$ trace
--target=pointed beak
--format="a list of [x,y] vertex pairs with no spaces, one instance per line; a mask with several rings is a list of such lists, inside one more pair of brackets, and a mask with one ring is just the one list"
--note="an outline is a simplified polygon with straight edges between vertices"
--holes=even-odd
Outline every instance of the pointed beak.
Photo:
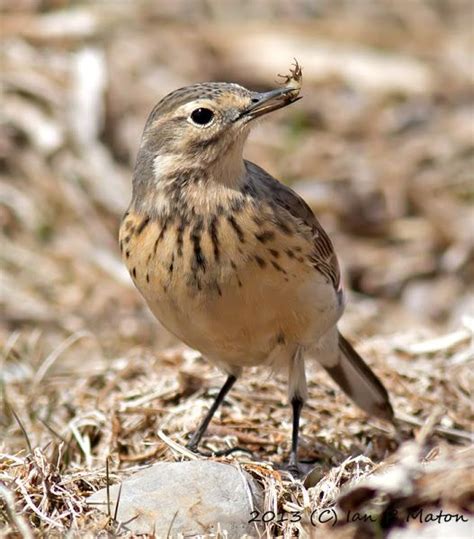
[[254,119],[270,112],[284,107],[302,98],[298,96],[299,90],[287,86],[287,87],[280,88],[262,93],[253,92],[251,99],[251,104],[245,109],[241,113],[238,118],[248,118],[248,120]]

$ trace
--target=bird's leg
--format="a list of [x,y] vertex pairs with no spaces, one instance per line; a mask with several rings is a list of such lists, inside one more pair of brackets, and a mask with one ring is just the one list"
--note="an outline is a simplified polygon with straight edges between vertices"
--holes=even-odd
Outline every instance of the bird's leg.
[[194,452],[196,451],[199,443],[215,413],[221,403],[234,384],[237,378],[231,374],[227,379],[202,422],[191,438],[191,439],[186,446],[188,449]]
[[307,388],[303,352],[302,348],[298,347],[292,359],[289,363],[289,399],[291,403],[293,415],[292,434],[292,440],[291,451],[289,460],[288,469],[294,476],[299,477],[302,475],[298,462],[298,443],[300,416],[303,405],[307,398]]
[[291,401],[293,415],[292,434],[292,442],[288,469],[292,472],[296,473],[296,475],[299,475],[298,458],[298,448],[299,426],[300,416],[304,401],[296,394]]

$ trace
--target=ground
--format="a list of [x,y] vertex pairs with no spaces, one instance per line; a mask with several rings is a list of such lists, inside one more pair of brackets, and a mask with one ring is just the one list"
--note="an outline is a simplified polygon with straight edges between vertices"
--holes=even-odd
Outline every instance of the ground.
[[[232,80],[255,90],[271,89],[296,57],[303,68],[303,100],[261,122],[249,140],[245,155],[303,194],[335,241],[348,291],[348,307],[340,325],[388,388],[397,415],[397,428],[364,417],[310,360],[308,372],[310,398],[302,417],[302,457],[317,465],[303,486],[277,470],[288,456],[291,424],[284,377],[271,378],[264,370],[247,371],[212,424],[204,444],[212,450],[238,445],[249,450],[221,460],[236,460],[266,486],[266,507],[278,512],[302,511],[301,523],[269,523],[268,536],[330,538],[390,536],[412,508],[461,514],[472,512],[472,376],[474,316],[473,209],[474,119],[472,6],[469,2],[389,1],[278,2],[108,2],[100,3],[23,0],[6,3],[3,24],[2,70],[5,117],[0,134],[1,313],[0,530],[8,537],[94,536],[102,532],[127,536],[115,521],[84,504],[86,495],[154,461],[187,458],[181,449],[224,378],[195,352],[182,346],[153,319],[130,280],[118,256],[117,228],[130,196],[132,165],[146,116],[158,99],[177,87],[203,80]],[[333,508],[338,499],[340,510],[383,515],[376,525],[356,521],[331,528],[311,525],[311,511]],[[383,471],[393,473],[376,486],[364,483]]]

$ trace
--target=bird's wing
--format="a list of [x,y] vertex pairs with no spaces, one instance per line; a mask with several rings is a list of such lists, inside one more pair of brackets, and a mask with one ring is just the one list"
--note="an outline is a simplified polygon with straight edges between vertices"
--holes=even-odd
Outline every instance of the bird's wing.
[[341,273],[337,257],[332,242],[308,205],[298,194],[289,187],[281,183],[255,164],[247,162],[247,166],[254,168],[253,173],[258,175],[259,179],[267,189],[269,196],[274,203],[300,221],[312,231],[313,237],[313,241],[312,262],[315,268],[327,278],[333,285],[337,293],[341,293],[342,289]]

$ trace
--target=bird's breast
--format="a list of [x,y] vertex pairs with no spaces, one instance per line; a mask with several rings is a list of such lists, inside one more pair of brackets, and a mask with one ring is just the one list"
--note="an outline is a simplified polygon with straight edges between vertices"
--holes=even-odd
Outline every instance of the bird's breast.
[[262,364],[277,344],[288,343],[302,344],[312,342],[338,319],[341,311],[333,287],[311,264],[311,246],[308,236],[295,229],[294,223],[281,223],[249,207],[241,207],[239,211],[221,212],[193,218],[165,217],[156,221],[130,211],[124,219],[120,231],[120,243],[122,255],[134,282],[144,297],[153,313],[166,328],[187,344],[208,356],[239,366]]

